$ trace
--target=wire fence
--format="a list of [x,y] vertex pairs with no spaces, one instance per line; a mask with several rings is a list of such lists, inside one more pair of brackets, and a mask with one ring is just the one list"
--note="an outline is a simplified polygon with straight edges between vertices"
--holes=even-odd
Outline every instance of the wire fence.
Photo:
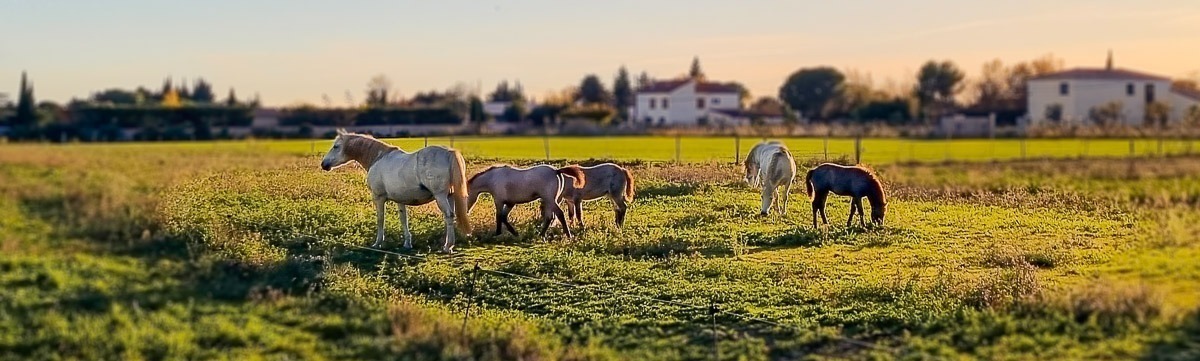
[[[711,341],[712,357],[715,361],[721,359],[719,326],[746,333],[746,329],[735,325],[718,323],[718,316],[726,316],[745,321],[799,332],[812,331],[801,326],[772,320],[726,309],[714,299],[710,299],[709,305],[700,305],[639,294],[609,290],[602,287],[598,284],[578,284],[483,267],[476,261],[470,269],[462,268],[463,273],[469,275],[468,288],[465,295],[468,302],[463,312],[461,331],[465,336],[472,309],[477,302],[476,286],[479,275],[519,280],[586,292],[594,295],[598,294],[611,297],[613,301],[625,298],[637,299],[643,301],[675,306],[687,310],[706,312],[710,322],[708,326],[712,335]],[[308,238],[321,242],[351,249],[393,256],[416,261],[426,261],[426,255],[416,255],[384,250],[376,248],[333,241],[312,235],[296,233],[295,236]],[[885,352],[894,357],[899,355],[900,350],[879,344],[837,335],[825,335],[837,341],[857,347]]]
[[[841,137],[788,137],[768,139],[784,141],[798,160],[839,161],[869,164],[932,162],[974,162],[1050,159],[1115,158],[1119,159],[1195,155],[1200,151],[1200,138],[1164,135],[1156,138],[1011,138],[931,139]],[[468,157],[498,159],[571,160],[604,159],[622,161],[656,161],[686,163],[737,163],[743,160],[753,145],[768,138],[746,136],[539,136],[473,137],[428,137],[387,139],[389,143],[411,150],[432,145],[449,146],[460,150]],[[267,146],[314,154],[325,153],[330,143],[326,140],[292,145],[288,143]]]

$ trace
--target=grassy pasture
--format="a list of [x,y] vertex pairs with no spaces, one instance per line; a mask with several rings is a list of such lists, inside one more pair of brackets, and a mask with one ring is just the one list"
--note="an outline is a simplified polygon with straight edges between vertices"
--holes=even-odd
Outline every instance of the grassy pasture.
[[[882,164],[916,162],[1021,160],[1023,146],[1025,159],[1114,158],[1193,154],[1200,153],[1200,140],[1166,138],[1161,143],[1156,139],[1010,139],[915,140],[892,138],[864,138],[861,143],[863,164]],[[625,161],[675,161],[675,138],[663,136],[599,136],[595,137],[555,136],[547,139],[540,137],[470,137],[394,138],[387,141],[408,150],[419,149],[427,144],[452,146],[473,157],[495,159],[546,159],[546,144],[550,149],[549,159],[609,159]],[[189,142],[142,144],[100,145],[100,147],[121,147],[161,149],[172,151],[187,149],[198,151],[220,149],[224,152],[237,149],[275,152],[296,155],[324,154],[330,145],[330,140],[285,140],[281,141],[217,142]],[[687,163],[733,162],[738,149],[741,160],[759,138],[743,137],[738,141],[731,137],[680,137],[680,161]],[[785,138],[778,138],[787,144],[798,158],[837,159],[854,157],[855,140],[851,138]]]
[[[306,142],[0,146],[0,252],[0,358],[249,358],[362,359],[421,353],[432,359],[460,359],[469,355],[490,359],[710,359],[713,322],[706,310],[645,301],[645,297],[703,306],[715,301],[722,310],[770,320],[783,326],[759,323],[723,313],[715,319],[721,358],[766,359],[825,358],[1104,358],[1189,359],[1200,351],[1200,160],[1188,158],[1145,159],[1134,165],[1122,160],[896,165],[883,160],[876,168],[890,188],[888,224],[881,228],[844,228],[845,199],[831,200],[829,228],[811,230],[803,191],[795,193],[787,217],[755,218],[757,194],[736,180],[739,170],[723,161],[686,164],[631,162],[640,189],[624,230],[611,228],[612,211],[603,201],[585,204],[586,229],[574,240],[535,237],[534,206],[520,206],[512,215],[522,237],[490,237],[493,216],[486,197],[472,214],[475,231],[459,243],[460,254],[414,260],[346,247],[371,243],[375,221],[360,169],[350,166],[331,173],[320,172]],[[411,212],[417,255],[425,255],[440,237],[441,222],[431,205]],[[472,265],[585,286],[569,288],[493,275],[477,276],[474,298],[468,298]],[[466,153],[524,163],[521,153],[477,151],[455,139]],[[388,250],[399,252],[399,220],[387,217]],[[541,153],[539,139],[515,139],[514,151]],[[842,338],[882,345],[878,350],[846,342]],[[465,328],[461,318],[468,302],[473,309]],[[481,170],[489,162],[475,159],[468,166]]]

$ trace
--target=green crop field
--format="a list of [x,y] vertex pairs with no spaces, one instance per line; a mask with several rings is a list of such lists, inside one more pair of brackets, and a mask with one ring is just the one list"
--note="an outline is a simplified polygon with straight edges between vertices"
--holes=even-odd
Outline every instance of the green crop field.
[[[869,164],[956,161],[978,161],[1036,159],[1141,157],[1200,153],[1200,140],[1170,138],[1158,139],[1006,139],[916,140],[892,138],[864,138],[860,142],[861,162]],[[460,149],[472,157],[494,159],[599,159],[661,161],[676,161],[676,138],[667,136],[599,136],[595,137],[554,136],[548,137],[444,137],[387,139],[390,143],[412,151],[426,145],[446,145]],[[761,138],[707,137],[687,137],[678,138],[678,159],[685,163],[733,162],[737,153],[743,155]],[[166,149],[218,149],[241,148],[304,155],[323,153],[330,145],[330,140],[287,140],[289,141],[163,143],[150,147]],[[855,153],[855,138],[781,138],[797,157],[824,159],[853,158]],[[147,147],[147,145],[127,145],[134,147]]]
[[[1200,352],[1200,158],[1185,156],[1079,160],[1084,140],[1029,140],[1025,161],[943,163],[944,159],[980,160],[1021,158],[1019,140],[912,141],[863,139],[863,162],[872,164],[890,191],[886,226],[845,228],[846,198],[831,198],[829,226],[813,230],[804,191],[795,191],[786,216],[757,217],[758,193],[743,183],[733,162],[732,138],[681,138],[683,164],[673,162],[675,139],[650,137],[550,138],[551,159],[616,159],[638,176],[638,192],[624,229],[615,229],[607,202],[586,203],[584,221],[590,226],[573,239],[535,237],[535,205],[520,205],[511,217],[523,236],[491,237],[494,215],[486,195],[471,215],[474,232],[461,238],[455,255],[432,253],[441,237],[442,222],[433,205],[412,208],[414,250],[402,250],[395,205],[388,206],[386,253],[357,248],[372,243],[375,218],[361,169],[355,165],[324,173],[317,165],[329,142],[278,141],[48,146],[8,144],[0,148],[0,359],[713,359],[1196,359]],[[542,138],[455,138],[474,172],[498,159],[525,165],[545,158]],[[825,160],[823,139],[787,139],[803,169]],[[1086,156],[1128,156],[1129,140],[1090,140]],[[847,162],[854,140],[829,140],[830,160]],[[1159,155],[1155,140],[1138,140],[1135,154]],[[1164,142],[1164,154],[1189,152],[1184,142]],[[424,138],[393,141],[408,150],[423,146]],[[753,141],[742,139],[743,153]]]

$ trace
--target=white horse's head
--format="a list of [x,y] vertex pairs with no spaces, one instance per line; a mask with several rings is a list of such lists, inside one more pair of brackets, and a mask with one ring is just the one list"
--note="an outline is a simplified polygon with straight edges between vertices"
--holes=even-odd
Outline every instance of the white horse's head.
[[341,166],[353,160],[345,155],[345,149],[348,137],[346,137],[347,133],[342,129],[338,129],[337,134],[330,149],[320,164],[322,169],[328,171]]
[[759,167],[757,162],[747,159],[744,164],[745,171],[745,175],[744,180],[751,186],[758,186]]

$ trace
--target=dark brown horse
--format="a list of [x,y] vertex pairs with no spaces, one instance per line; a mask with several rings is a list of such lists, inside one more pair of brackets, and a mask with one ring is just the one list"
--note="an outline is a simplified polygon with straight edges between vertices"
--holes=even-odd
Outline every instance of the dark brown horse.
[[813,227],[817,228],[817,219],[818,213],[824,224],[828,224],[825,209],[826,198],[830,192],[839,195],[852,197],[850,214],[846,226],[850,226],[856,211],[859,215],[860,223],[865,226],[864,215],[861,199],[866,196],[872,207],[872,223],[882,226],[886,209],[885,193],[881,183],[872,171],[862,166],[845,166],[829,163],[824,163],[806,173],[806,189],[812,203],[813,221]]

